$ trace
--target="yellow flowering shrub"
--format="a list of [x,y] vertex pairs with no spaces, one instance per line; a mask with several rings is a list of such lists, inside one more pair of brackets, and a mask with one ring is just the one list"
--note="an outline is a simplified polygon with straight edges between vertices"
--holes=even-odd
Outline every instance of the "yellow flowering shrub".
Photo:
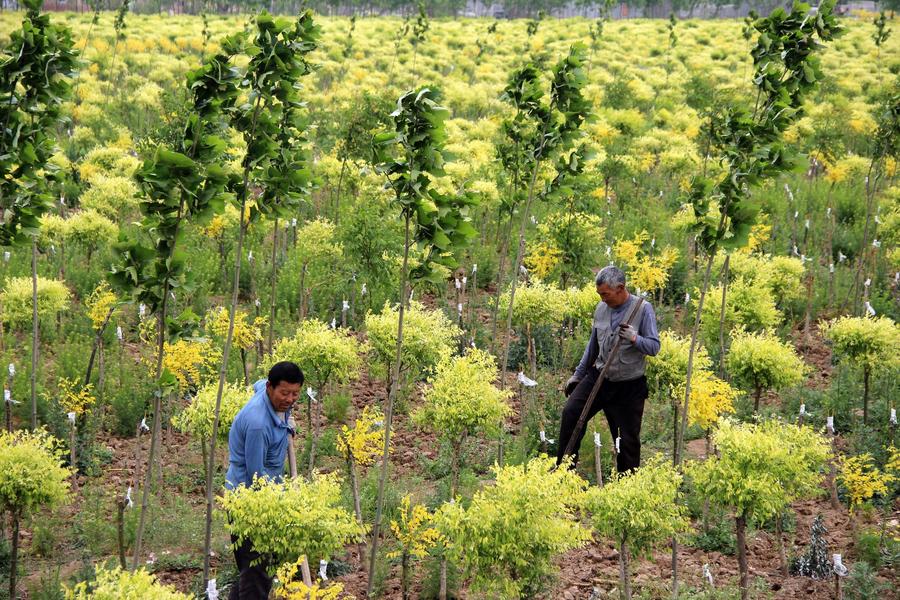
[[[534,327],[552,325],[558,325],[562,320],[567,312],[566,293],[553,285],[545,284],[538,279],[533,279],[526,285],[517,286],[512,317],[513,324],[518,327],[523,328],[527,325]],[[506,292],[500,298],[499,310],[502,319],[505,319],[509,308],[510,293]]]
[[367,350],[366,345],[358,340],[353,334],[341,329],[332,329],[325,323],[316,319],[302,321],[293,336],[278,341],[266,364],[270,366],[281,361],[292,361],[299,365],[308,381],[317,389],[322,389],[329,382],[345,383],[358,378],[361,354]]
[[[235,315],[232,343],[237,347],[244,350],[249,350],[264,338],[264,329],[268,323],[268,318],[264,316],[256,317],[251,321],[247,312],[238,309]],[[224,307],[216,307],[207,312],[206,321],[209,331],[224,343],[228,331],[230,316],[229,310]]]
[[[15,277],[7,279],[4,289],[0,294],[0,304],[3,320],[14,327],[30,324],[32,320],[32,277]],[[38,318],[43,319],[65,310],[69,307],[70,299],[70,292],[63,281],[43,278],[39,276],[37,280],[37,292]]]
[[15,513],[21,517],[31,513],[43,506],[51,508],[59,505],[69,499],[69,489],[70,469],[63,467],[62,462],[65,451],[62,443],[44,430],[28,431],[23,430],[10,432],[3,430],[0,434],[0,509],[8,513]]
[[91,252],[103,246],[109,245],[116,241],[119,231],[118,226],[107,217],[94,210],[86,209],[76,213],[67,219],[67,239]]
[[[186,388],[199,386],[207,379],[217,372],[221,356],[221,352],[208,340],[194,340],[180,339],[173,343],[164,342],[162,368],[173,375],[181,388]],[[156,365],[154,357],[152,365]]]
[[120,303],[116,295],[104,280],[95,289],[86,301],[87,314],[92,324],[94,330],[99,330],[107,320],[107,316],[111,314],[110,319],[115,315],[115,308]]
[[80,201],[82,207],[86,210],[90,210],[105,216],[114,220],[120,213],[127,212],[136,206],[137,187],[131,179],[123,176],[109,176],[97,173],[91,180],[91,187],[82,194]]
[[753,333],[738,332],[733,338],[725,360],[727,370],[738,384],[754,392],[757,409],[760,396],[763,391],[772,389],[778,390],[801,383],[804,379],[807,368],[793,346],[780,340],[774,333],[768,332]]
[[356,464],[362,466],[370,466],[381,453],[384,435],[379,425],[383,420],[383,415],[378,407],[365,406],[352,428],[343,425],[337,439],[337,449],[347,461],[351,460]]
[[392,519],[390,524],[397,543],[397,549],[388,553],[388,558],[397,558],[405,556],[416,559],[423,559],[432,548],[442,541],[442,536],[437,529],[432,526],[433,518],[424,505],[420,504],[411,505],[411,496],[407,493],[401,500],[399,511],[399,520]]
[[842,457],[840,461],[840,471],[838,475],[838,481],[847,491],[851,512],[877,495],[887,494],[888,486],[896,478],[891,473],[882,471],[873,465],[873,457],[868,452],[860,455],[851,457]]
[[[723,415],[735,412],[733,403],[739,393],[729,383],[704,370],[693,371],[691,383],[691,393],[688,408],[688,418],[690,424],[697,424],[705,430],[711,429]],[[684,398],[684,385],[678,392],[680,397]]]
[[298,560],[292,563],[287,563],[278,568],[276,572],[277,585],[274,589],[274,597],[278,600],[338,600],[344,588],[342,584],[338,583],[325,584],[317,581],[310,588],[302,581],[301,572],[301,563],[305,557],[301,556]]
[[132,572],[118,568],[108,569],[101,565],[96,568],[96,577],[90,583],[83,581],[71,588],[65,587],[65,594],[66,600],[129,600],[133,599],[150,600],[191,600],[191,595],[179,592],[170,586],[164,585],[158,582],[156,576],[142,568]]
[[74,379],[61,378],[58,383],[58,397],[60,405],[66,413],[75,412],[76,416],[80,416],[89,410],[95,404],[96,400],[93,394],[93,384],[82,385],[81,382]]
[[[663,330],[660,334],[660,349],[656,356],[647,357],[647,376],[649,381],[655,388],[677,396],[677,388],[685,383],[690,346],[690,338],[681,336],[669,330]],[[693,366],[694,373],[706,370],[710,367],[711,361],[705,348],[699,342],[694,349]]]

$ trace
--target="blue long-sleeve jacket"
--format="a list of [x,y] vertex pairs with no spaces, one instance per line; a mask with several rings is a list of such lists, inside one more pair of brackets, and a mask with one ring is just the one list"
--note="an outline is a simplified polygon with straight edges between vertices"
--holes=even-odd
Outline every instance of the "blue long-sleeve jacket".
[[248,403],[240,410],[233,423],[229,433],[229,466],[226,476],[226,488],[233,489],[240,485],[251,486],[254,477],[267,477],[276,481],[282,480],[287,449],[290,442],[290,430],[287,423],[288,413],[281,419],[275,412],[266,392],[266,379],[261,379],[253,385],[254,395]]
[[[643,355],[654,356],[659,352],[660,344],[656,318],[652,305],[645,301],[640,323],[635,327],[638,333],[635,346]],[[575,371],[572,379],[581,381],[587,370],[597,359],[599,352],[599,344],[597,338],[597,328],[592,328],[591,335],[580,362]],[[615,331],[625,317],[625,310],[627,302],[620,307],[611,309],[610,328]]]

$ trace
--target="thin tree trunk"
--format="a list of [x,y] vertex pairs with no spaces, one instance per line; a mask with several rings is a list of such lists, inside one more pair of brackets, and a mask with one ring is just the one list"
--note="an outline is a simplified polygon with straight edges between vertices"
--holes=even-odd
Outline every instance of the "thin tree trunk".
[[111,317],[117,306],[112,306],[109,310],[101,326],[96,333],[85,376],[84,382],[83,386],[87,386],[90,382],[90,380],[96,355],[99,347],[102,342],[102,336]]
[[756,386],[754,393],[754,414],[758,414],[761,399],[762,387]]
[[14,510],[11,512],[12,528],[10,560],[9,585],[9,596],[11,600],[17,600],[16,590],[18,561],[20,518],[18,512]]
[[125,550],[124,515],[124,511],[127,503],[123,495],[117,501],[117,537],[118,555],[120,567],[123,571],[127,568]]
[[722,283],[722,292],[720,312],[719,335],[719,376],[724,378],[725,372],[725,322],[726,306],[729,271],[730,254],[726,254],[721,277]]
[[624,600],[631,600],[632,594],[630,576],[630,560],[627,542],[624,539],[620,541],[619,563],[620,571],[620,578],[622,586],[620,597]]
[[779,555],[780,569],[783,577],[789,577],[785,546],[784,544],[782,526],[782,519],[783,515],[779,512],[776,516],[775,528],[775,532],[777,539],[779,551]]
[[382,457],[382,467],[376,504],[376,513],[372,533],[372,540],[369,561],[369,571],[367,585],[367,595],[371,596],[374,588],[375,580],[374,575],[380,527],[384,502],[384,492],[389,466],[390,433],[393,415],[393,407],[399,384],[402,357],[401,353],[403,336],[403,324],[405,309],[408,299],[407,284],[411,226],[411,215],[405,214],[405,231],[404,252],[401,270],[400,293],[398,316],[398,329],[395,360],[391,370],[391,379],[385,415],[384,447]]
[[32,342],[31,365],[30,381],[31,393],[31,430],[37,430],[37,412],[36,379],[39,351],[39,332],[38,309],[38,284],[37,261],[37,243],[35,238],[32,242],[32,258],[31,262],[32,276]]
[[[363,527],[364,523],[361,508],[361,506],[358,475],[355,462],[351,459],[347,461],[354,504],[354,511],[359,525]],[[366,566],[365,539],[361,538],[358,544],[359,561],[362,569],[365,570]]]
[[312,412],[312,434],[310,442],[308,466],[308,476],[311,478],[313,474],[317,444],[320,434],[319,424],[321,413],[322,398],[315,399],[317,400],[310,399],[310,404],[315,404],[315,408]]
[[277,264],[278,219],[276,216],[274,223],[273,233],[272,262],[272,276],[271,287],[270,310],[270,321],[269,325],[267,350],[270,355],[273,351],[274,329],[274,323],[276,315],[276,300]]
[[864,384],[863,409],[864,425],[867,425],[868,417],[869,391],[870,385],[870,370],[868,366],[864,366]]
[[746,519],[743,515],[735,517],[736,527],[736,537],[738,560],[740,576],[739,580],[741,600],[749,600],[749,578],[747,558],[746,535]]

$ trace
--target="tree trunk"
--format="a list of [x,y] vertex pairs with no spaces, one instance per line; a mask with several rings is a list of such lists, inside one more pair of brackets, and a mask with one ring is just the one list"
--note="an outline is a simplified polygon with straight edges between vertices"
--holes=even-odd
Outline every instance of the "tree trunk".
[[243,244],[247,226],[244,222],[243,217],[246,204],[247,184],[247,172],[245,176],[239,212],[240,218],[239,234],[235,254],[235,268],[230,307],[229,324],[222,356],[222,361],[219,373],[218,384],[213,423],[209,444],[209,463],[206,476],[206,516],[205,527],[203,579],[204,585],[209,581],[213,505],[214,507],[213,470],[222,398],[226,375],[229,355],[233,340],[235,319],[238,305],[239,283],[242,259]]
[[[402,598],[404,600],[408,600],[409,596],[409,583],[408,579],[409,563],[409,557],[407,552],[403,552],[401,562],[401,576]],[[446,586],[446,581],[442,579],[442,584]],[[445,595],[446,593],[446,589],[442,588]]]
[[17,600],[16,590],[18,562],[19,539],[20,519],[19,514],[15,509],[11,513],[12,527],[11,544],[9,582],[9,594],[10,600]]
[[[352,459],[347,461],[354,504],[354,511],[359,525],[363,527],[364,523],[361,508],[358,474],[357,475],[356,465]],[[358,544],[359,561],[362,569],[365,570],[366,566],[365,539],[361,538]]]
[[740,578],[739,580],[741,600],[749,600],[749,578],[747,558],[746,535],[746,519],[743,515],[735,517],[736,527],[736,536],[737,550]]
[[120,497],[117,502],[117,539],[118,553],[120,568],[124,571],[127,567],[126,563],[125,550],[124,516],[124,511],[127,503],[124,497]]
[[775,534],[777,538],[779,553],[780,569],[783,577],[789,577],[788,566],[785,547],[783,537],[783,532],[782,521],[783,515],[780,511],[775,518]]
[[631,600],[632,594],[630,576],[630,564],[629,551],[627,543],[624,539],[620,541],[619,556],[620,580],[622,587],[620,594],[621,600]]
[[870,389],[870,369],[868,366],[864,366],[864,382],[863,411],[864,425],[867,425],[868,417],[869,387]]
[[36,379],[39,349],[38,294],[37,249],[36,238],[32,242],[32,257],[31,261],[32,277],[32,342],[31,365],[30,381],[31,403],[31,430],[37,430],[37,410]]
[[269,325],[267,350],[270,355],[273,351],[274,329],[274,323],[276,315],[276,291],[277,275],[278,271],[277,266],[277,262],[278,218],[276,217],[274,222],[272,256],[271,255],[272,265],[271,298],[270,299],[270,321]]
[[720,312],[719,337],[719,376],[724,378],[725,374],[725,323],[726,305],[729,270],[730,254],[726,254],[721,277],[722,283],[722,292]]
[[313,474],[317,444],[320,434],[319,424],[321,413],[322,398],[315,399],[317,400],[310,399],[310,404],[315,404],[315,408],[312,412],[312,433],[309,450],[308,471],[308,476],[311,478]]
[[762,386],[756,386],[754,393],[754,414],[758,414],[761,398],[762,390]]
[[379,533],[384,503],[384,492],[389,466],[390,435],[392,422],[394,401],[398,391],[402,357],[403,323],[408,296],[407,288],[411,225],[411,216],[407,213],[405,217],[405,231],[404,252],[401,270],[400,293],[398,316],[398,328],[395,360],[391,370],[391,379],[385,414],[385,420],[384,445],[382,457],[382,468],[379,480],[379,486],[376,503],[376,513],[373,525],[372,540],[369,561],[369,571],[367,585],[367,595],[371,596],[374,588],[375,580],[374,575]]

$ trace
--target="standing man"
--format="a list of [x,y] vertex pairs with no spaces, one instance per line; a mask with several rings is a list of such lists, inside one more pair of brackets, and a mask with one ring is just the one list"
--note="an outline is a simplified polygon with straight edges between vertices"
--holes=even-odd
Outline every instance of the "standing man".
[[[596,290],[601,299],[594,313],[591,336],[578,367],[566,384],[565,393],[567,400],[561,416],[557,464],[562,462],[564,453],[592,389],[607,360],[617,337],[621,339],[617,354],[611,358],[604,380],[588,414],[588,421],[603,409],[613,438],[620,437],[620,444],[617,459],[617,470],[621,473],[638,467],[640,463],[640,432],[644,403],[649,394],[645,374],[645,356],[656,356],[660,348],[655,312],[648,301],[642,302],[629,326],[626,321],[638,299],[627,291],[624,272],[611,265],[600,270],[596,277]],[[585,432],[581,430],[575,442],[573,459],[577,464],[579,447]]]
[[[230,462],[226,477],[226,488],[233,489],[242,485],[250,487],[254,479],[266,477],[276,481],[282,481],[286,454],[293,434],[288,425],[289,410],[298,399],[304,380],[304,376],[299,366],[292,362],[279,362],[271,368],[266,379],[259,380],[253,385],[254,395],[236,416],[229,433]],[[234,551],[240,578],[232,586],[228,600],[267,600],[272,586],[272,579],[267,572],[267,564],[250,565],[258,556],[249,540],[244,540]],[[237,536],[231,535],[232,544],[237,544]]]

